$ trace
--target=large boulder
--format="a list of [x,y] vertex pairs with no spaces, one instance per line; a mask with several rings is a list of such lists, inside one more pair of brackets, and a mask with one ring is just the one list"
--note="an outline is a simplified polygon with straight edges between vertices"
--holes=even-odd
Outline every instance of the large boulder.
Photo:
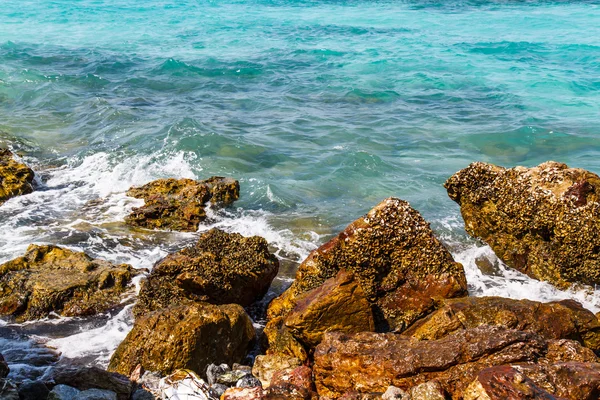
[[34,172],[26,165],[15,160],[13,155],[9,149],[0,149],[0,205],[4,203],[7,200],[15,196],[31,193],[33,189]]
[[124,219],[129,225],[152,229],[183,231],[197,231],[200,223],[206,218],[205,206],[209,202],[218,206],[229,205],[239,198],[239,182],[230,178],[212,177],[206,180],[200,181],[189,179],[159,179],[140,187],[133,187],[127,192],[128,196],[143,199],[146,203],[142,207],[134,208],[131,214]]
[[438,339],[458,330],[473,328],[483,325],[493,325],[520,330],[527,330],[536,332],[548,339],[557,339],[566,338],[576,340],[595,351],[600,351],[600,323],[595,315],[590,311],[584,308],[577,302],[572,300],[544,303],[527,300],[519,300],[497,297],[466,297],[458,299],[449,299],[444,301],[444,306],[412,325],[404,334],[412,336],[418,339],[433,340]]
[[278,337],[271,332],[282,330],[285,317],[295,308],[302,294],[319,287],[343,269],[352,273],[359,284],[365,297],[372,306],[375,315],[376,329],[402,331],[415,321],[433,310],[441,299],[467,295],[467,285],[462,265],[454,261],[451,255],[434,235],[428,223],[407,202],[394,198],[388,198],[380,203],[365,216],[355,221],[336,237],[312,252],[299,267],[293,284],[278,298],[272,301],[268,310],[269,323],[266,329],[267,336]]
[[432,380],[438,381],[444,391],[454,399],[461,399],[465,389],[483,368],[511,363],[546,363],[569,360],[597,360],[593,352],[572,341],[568,352],[559,352],[562,344],[551,349],[552,342],[535,333],[489,326],[475,328],[458,331],[439,340],[418,340],[407,336],[390,333],[362,333],[354,334],[328,333],[315,350],[313,370],[318,393],[323,398],[335,399],[352,390],[364,393],[378,392],[382,393],[391,385],[406,390]]
[[130,280],[136,273],[135,269],[125,264],[115,265],[103,260],[93,259],[84,253],[78,252],[52,245],[30,245],[24,255],[0,265],[0,315],[13,317],[18,321],[44,318],[53,312],[63,316],[78,316],[91,315],[106,311],[119,305],[125,292],[129,289]]
[[547,162],[533,168],[517,167],[509,169],[477,161],[449,178],[445,184],[450,198],[459,203],[467,232],[487,242],[499,257],[510,266],[536,279],[547,281],[561,288],[565,288],[576,282],[592,285],[600,283],[600,177],[594,173],[555,162]]
[[205,301],[217,304],[235,303],[244,306],[248,306],[265,295],[279,268],[278,259],[269,250],[267,241],[259,236],[245,237],[236,233],[228,233],[215,228],[201,235],[197,243],[193,246],[172,254],[156,264],[148,278],[143,282],[134,311],[135,316],[187,301]]
[[186,305],[175,306],[149,313],[137,318],[133,328],[114,353],[108,366],[108,370],[130,375],[139,363],[144,369],[169,374],[178,369],[190,369],[203,376],[210,363],[227,364],[239,363],[244,359],[255,337],[255,332],[252,322],[241,306],[235,304],[217,305],[206,303],[190,303]]
[[558,399],[581,400],[597,400],[600,396],[600,363],[592,362],[566,362],[558,363],[527,365],[507,365],[488,368],[481,371],[465,392],[464,400],[515,399],[532,399],[549,400]]

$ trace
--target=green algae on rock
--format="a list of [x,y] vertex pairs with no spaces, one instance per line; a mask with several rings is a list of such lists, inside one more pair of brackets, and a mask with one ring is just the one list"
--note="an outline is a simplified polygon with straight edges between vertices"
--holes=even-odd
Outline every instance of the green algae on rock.
[[445,184],[449,196],[460,205],[467,233],[485,241],[506,264],[536,279],[547,281],[563,289],[568,287],[573,283],[600,284],[600,176],[582,169],[570,168],[564,164],[550,161],[533,168],[517,167],[509,169],[477,161],[450,177]]
[[11,151],[7,149],[0,149],[0,205],[4,203],[7,200],[15,196],[31,193],[34,190],[32,185],[34,177],[34,172],[26,165],[15,160]]
[[127,196],[144,199],[145,203],[142,207],[134,208],[132,212],[125,220],[129,225],[152,229],[158,229],[180,231],[194,231],[198,230],[199,225],[206,217],[205,207],[208,202],[221,206],[229,205],[239,198],[239,181],[230,178],[212,177],[206,180],[200,181],[189,179],[158,179],[140,187],[133,187],[127,192]]
[[137,318],[133,328],[112,356],[108,369],[129,376],[137,365],[141,364],[144,369],[169,374],[178,369],[189,369],[204,377],[207,365],[225,363],[229,365],[243,361],[255,337],[255,331],[251,320],[241,306],[235,304],[217,305],[197,302],[172,307],[152,312]]
[[270,254],[266,240],[258,236],[246,237],[236,233],[227,233],[218,229],[213,229],[202,234],[195,245],[169,255],[155,265],[151,273],[143,283],[138,298],[138,302],[134,308],[134,314],[138,315],[188,301],[205,301],[217,304],[235,303],[244,306],[248,306],[265,295],[279,268],[279,263],[274,254]]
[[462,265],[454,261],[451,255],[435,236],[428,223],[404,200],[389,198],[379,204],[366,215],[352,223],[339,235],[311,253],[307,259],[299,266],[294,283],[282,295],[271,302],[268,311],[268,317],[270,321],[287,316],[296,305],[300,295],[322,285],[326,280],[335,276],[341,268],[352,272],[366,298],[374,309],[376,326],[380,330],[402,331],[415,321],[433,310],[440,299],[463,296],[467,294],[466,280]]
[[91,315],[106,311],[121,304],[122,295],[127,291],[132,277],[136,274],[136,270],[127,264],[115,265],[103,260],[93,259],[84,253],[74,251],[51,245],[30,245],[24,255],[0,265],[0,315],[13,317],[18,321],[22,321],[43,318],[53,312],[63,316],[78,316]]

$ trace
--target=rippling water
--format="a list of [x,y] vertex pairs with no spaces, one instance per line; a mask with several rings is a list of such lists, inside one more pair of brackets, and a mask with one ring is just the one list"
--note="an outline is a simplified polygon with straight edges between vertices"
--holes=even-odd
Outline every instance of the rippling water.
[[[213,215],[210,226],[267,237],[285,264],[280,278],[273,287],[276,293],[292,276],[296,265],[308,252],[387,196],[402,197],[423,213],[466,268],[472,293],[543,299],[576,297],[592,310],[600,311],[600,293],[565,293],[501,267],[494,277],[480,273],[474,262],[477,257],[495,258],[489,249],[465,236],[457,206],[447,197],[441,184],[453,173],[476,159],[506,166],[533,165],[551,159],[600,173],[600,2],[530,1],[185,1],[79,0],[3,2],[0,14],[0,142],[17,150],[38,174],[40,190],[0,206],[0,263],[21,254],[30,243],[55,243],[81,249],[93,255],[146,268],[166,254],[194,240],[194,234],[146,233],[130,230],[120,222],[130,208],[140,203],[123,195],[128,188],[161,177],[180,176],[202,178],[220,174],[240,179],[243,193],[235,208]],[[132,325],[127,309],[98,321],[77,323],[52,321],[13,328],[47,339],[68,357],[90,357],[103,362]]]

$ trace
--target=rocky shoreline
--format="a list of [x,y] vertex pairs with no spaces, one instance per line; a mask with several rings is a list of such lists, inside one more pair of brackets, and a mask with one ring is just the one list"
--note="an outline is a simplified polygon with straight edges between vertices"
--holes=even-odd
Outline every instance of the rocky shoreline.
[[[401,199],[387,198],[311,254],[299,265],[293,285],[267,305],[265,330],[256,330],[248,310],[262,300],[279,270],[279,261],[269,250],[267,240],[213,229],[201,234],[195,244],[161,259],[143,279],[133,310],[134,327],[113,354],[107,369],[59,364],[57,355],[46,356],[44,373],[29,379],[14,379],[16,353],[0,349],[0,398],[12,399],[330,399],[475,400],[498,399],[597,399],[600,395],[600,320],[574,300],[544,303],[495,297],[469,297],[465,273],[417,210]],[[508,168],[477,162],[451,176],[445,184],[449,197],[460,205],[467,233],[486,242],[508,266],[560,288],[600,284],[600,176],[551,161],[532,168]],[[134,294],[132,279],[143,271],[94,259],[83,253],[55,246],[31,245],[24,255],[0,265],[0,317],[20,322],[53,316],[92,316],[120,306]],[[226,207],[239,198],[239,182],[229,178],[213,177],[207,180],[161,179],[130,190],[127,195],[144,199],[144,206],[134,209],[124,222],[137,228],[195,231],[206,217],[205,206]],[[3,149],[0,153],[0,202],[34,191],[34,172]]]

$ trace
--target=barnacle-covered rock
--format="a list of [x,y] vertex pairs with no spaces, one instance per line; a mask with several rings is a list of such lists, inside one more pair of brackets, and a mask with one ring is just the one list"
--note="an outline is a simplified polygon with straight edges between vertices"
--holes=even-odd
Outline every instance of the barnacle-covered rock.
[[481,162],[475,162],[455,174],[445,183],[449,196],[460,205],[467,232],[487,242],[499,257],[510,266],[536,279],[547,281],[561,288],[565,288],[576,282],[592,285],[600,283],[600,177],[591,172],[550,161],[533,168],[517,167],[509,169]]
[[132,277],[136,274],[136,270],[127,264],[115,265],[103,260],[93,259],[84,253],[78,252],[52,245],[30,245],[24,255],[0,265],[0,315],[13,317],[18,321],[44,318],[53,312],[63,316],[84,316],[103,312],[119,305],[124,294],[127,290]]
[[0,205],[10,198],[19,195],[31,193],[34,190],[32,185],[34,177],[34,172],[26,165],[15,160],[11,151],[7,149],[0,149]]
[[208,202],[221,206],[230,204],[239,198],[239,182],[230,178],[212,177],[206,180],[200,181],[189,179],[159,179],[140,187],[133,187],[127,192],[127,196],[144,199],[145,205],[138,208],[134,208],[132,212],[125,220],[128,224],[145,228],[181,231],[194,231],[198,230],[199,225],[206,217],[205,207]]
[[227,233],[218,229],[213,229],[201,235],[196,245],[171,254],[156,264],[148,278],[143,282],[138,298],[138,302],[134,308],[134,314],[138,315],[188,301],[205,301],[217,304],[236,303],[246,307],[264,296],[278,271],[279,265],[277,258],[269,252],[267,240],[257,236],[245,237],[236,233]]
[[[380,330],[402,331],[415,321],[433,310],[441,299],[467,295],[466,281],[462,265],[454,261],[451,255],[434,235],[428,223],[404,200],[389,198],[379,204],[366,215],[352,223],[339,235],[311,253],[307,259],[299,266],[294,283],[282,295],[271,302],[268,311],[268,321],[265,331],[270,353],[279,352],[302,359],[289,328],[295,328],[296,322],[290,322],[290,327],[286,326],[286,318],[298,304],[300,296],[323,285],[325,281],[336,276],[341,269],[351,272],[358,283],[364,296],[373,309],[376,327]],[[285,347],[291,345],[289,352]],[[312,326],[313,331],[319,331]]]

